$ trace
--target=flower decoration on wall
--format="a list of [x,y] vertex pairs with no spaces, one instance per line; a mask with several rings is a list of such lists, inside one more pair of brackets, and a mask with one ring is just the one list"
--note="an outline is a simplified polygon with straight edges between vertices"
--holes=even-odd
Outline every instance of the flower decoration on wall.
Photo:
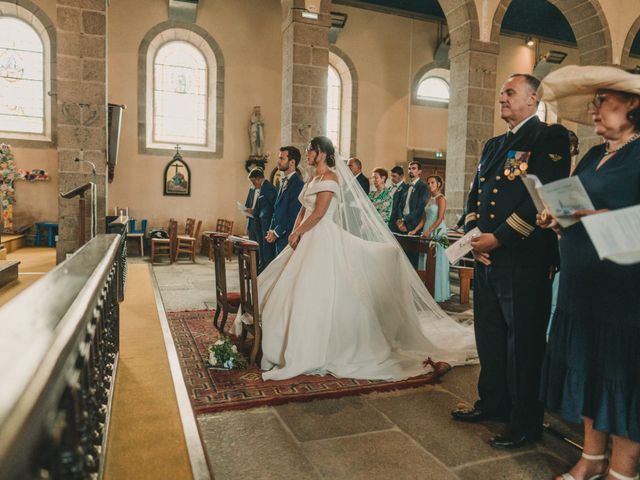
[[6,232],[13,232],[14,227],[13,218],[13,207],[16,202],[14,181],[18,180],[35,181],[44,181],[49,179],[49,176],[45,170],[38,169],[30,170],[20,170],[16,169],[13,152],[10,145],[5,143],[0,143],[0,201],[2,213],[2,229]]

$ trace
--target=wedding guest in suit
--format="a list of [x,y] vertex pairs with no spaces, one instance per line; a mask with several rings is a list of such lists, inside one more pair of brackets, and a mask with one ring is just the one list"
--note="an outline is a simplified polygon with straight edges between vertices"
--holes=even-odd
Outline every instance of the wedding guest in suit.
[[397,226],[396,222],[400,218],[401,212],[401,208],[398,206],[404,193],[408,187],[407,183],[404,180],[404,169],[400,166],[396,166],[391,169],[391,178],[392,184],[391,191],[393,198],[391,213],[388,224],[391,231],[395,233],[401,233]]
[[374,190],[369,193],[369,198],[385,223],[388,223],[390,216],[393,199],[390,192],[390,188],[386,188],[385,184],[388,177],[388,171],[383,168],[375,168],[373,171],[373,180]]
[[404,181],[404,169],[400,166],[394,166],[391,170],[391,175],[390,175],[392,186],[390,187],[390,191],[391,195],[395,198],[396,194],[402,191],[405,186],[406,188],[406,184]]
[[303,181],[296,170],[301,158],[301,153],[296,147],[290,146],[280,147],[277,163],[277,167],[283,175],[274,206],[274,212],[270,227],[265,237],[266,241],[271,244],[275,244],[276,256],[287,246],[288,241],[288,237],[291,232],[301,206],[298,197],[304,185]]
[[550,310],[552,273],[558,264],[557,242],[554,234],[536,227],[536,209],[520,177],[525,171],[537,175],[544,184],[568,176],[570,160],[567,130],[559,125],[548,126],[537,117],[539,79],[527,74],[512,74],[504,83],[499,95],[501,117],[508,125],[507,133],[488,140],[481,155],[477,172],[468,198],[465,231],[478,227],[482,233],[472,241],[475,262],[474,283],[474,326],[481,369],[478,384],[479,399],[472,409],[459,409],[451,412],[456,420],[471,422],[499,419],[508,423],[507,429],[489,441],[494,448],[513,448],[541,439],[544,406],[538,399],[540,373],[545,347],[545,335]]
[[[444,219],[446,208],[446,200],[443,192],[444,188],[444,183],[441,177],[437,175],[432,175],[427,178],[427,184],[430,196],[424,210],[424,214],[420,222],[416,228],[409,233],[412,235],[422,231],[421,236],[426,239],[440,239],[447,236],[447,227]],[[449,262],[445,252],[445,247],[440,243],[436,243],[436,262],[434,299],[438,302],[443,302],[448,301],[450,297],[449,268]],[[426,270],[427,254],[420,254],[419,259],[419,270]]]
[[[407,235],[418,226],[423,214],[428,195],[428,190],[426,185],[420,178],[422,172],[420,163],[416,161],[411,161],[408,168],[409,176],[409,182],[407,187],[399,198],[397,202],[394,202],[395,210],[392,214],[392,218],[395,222],[396,230],[400,233]],[[413,266],[417,269],[419,254],[412,252],[407,255]]]
[[367,195],[369,194],[370,188],[370,184],[369,180],[362,172],[362,163],[358,158],[354,157],[348,160],[347,165]]
[[264,173],[261,169],[257,168],[250,172],[249,177],[256,188],[260,192],[254,208],[247,210],[254,216],[254,227],[259,245],[259,265],[258,269],[260,273],[275,257],[275,244],[266,242],[266,236],[272,221],[274,206],[277,194],[275,187],[264,177]]
[[[581,221],[560,229],[557,221],[546,212],[538,217],[540,226],[555,228],[560,235],[561,272],[558,299],[542,371],[541,396],[548,408],[558,411],[564,419],[584,425],[584,447],[582,457],[568,472],[559,476],[555,480],[605,478],[623,480],[637,480],[640,452],[640,300],[638,292],[640,281],[640,264],[621,265],[609,260],[601,260]],[[575,217],[580,218],[607,211],[640,205],[640,76],[614,67],[591,66],[559,68],[543,81],[544,100],[554,104],[561,118],[594,126],[595,133],[605,142],[591,148],[577,165],[573,174],[583,185],[595,209],[576,212]],[[611,457],[607,460],[608,440],[611,440]]]
[[[256,184],[253,179],[249,175],[249,180],[252,185],[249,190],[247,196],[245,203],[246,210],[248,214],[254,207],[259,195],[259,187],[256,187]],[[252,241],[258,241],[256,234],[257,230],[256,227],[256,223],[253,217],[247,216],[247,223],[246,228],[247,230],[247,234]]]

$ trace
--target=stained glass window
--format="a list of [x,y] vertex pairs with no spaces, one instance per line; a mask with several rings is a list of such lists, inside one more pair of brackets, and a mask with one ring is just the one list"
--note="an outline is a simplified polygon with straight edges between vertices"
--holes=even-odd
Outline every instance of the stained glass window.
[[24,21],[14,17],[0,17],[0,131],[8,132],[45,134],[45,111],[44,46],[41,38],[34,28]]
[[446,104],[449,102],[450,91],[449,90],[449,84],[442,78],[434,76],[430,76],[423,79],[420,83],[417,90],[417,98],[421,100]]
[[163,143],[206,146],[207,142],[208,71],[206,60],[202,52],[190,43],[185,41],[170,41],[161,46],[157,52],[154,63],[153,120],[153,142]]
[[329,65],[328,70],[327,112],[327,135],[332,141],[336,148],[339,148],[340,144],[340,140],[342,91],[342,81],[337,71],[333,66]]

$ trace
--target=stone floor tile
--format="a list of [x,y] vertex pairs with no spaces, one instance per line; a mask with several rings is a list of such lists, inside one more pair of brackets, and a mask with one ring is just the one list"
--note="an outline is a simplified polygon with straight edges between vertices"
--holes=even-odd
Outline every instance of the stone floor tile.
[[504,453],[489,446],[487,441],[502,430],[501,424],[470,424],[453,420],[450,413],[459,400],[447,392],[431,387],[426,387],[402,394],[386,396],[382,395],[366,400],[374,407],[383,413],[402,430],[408,434],[443,463],[449,466],[457,466],[462,464],[504,455]]
[[360,397],[346,397],[337,399],[319,400],[301,403],[291,403],[275,407],[281,418],[299,441],[308,441],[381,430],[385,430],[395,427],[383,415],[369,405]]
[[455,469],[455,473],[463,480],[478,480],[482,479],[503,480],[547,480],[558,474],[566,472],[568,465],[551,455],[540,452],[528,452],[507,457],[463,467],[459,469]]
[[386,431],[346,437],[302,443],[302,450],[325,478],[335,480],[374,480],[378,479],[385,480],[391,479],[398,480],[411,479],[432,480],[452,480],[458,478],[401,432],[395,431]]
[[300,448],[285,429],[273,411],[269,409],[259,409],[257,410],[198,416],[198,420],[215,479],[220,480],[259,479],[292,480],[321,479],[303,453]]
[[463,401],[471,405],[477,400],[478,396],[477,389],[477,385],[480,369],[480,365],[471,365],[467,366],[455,367],[444,376],[439,387],[449,392],[458,397]]

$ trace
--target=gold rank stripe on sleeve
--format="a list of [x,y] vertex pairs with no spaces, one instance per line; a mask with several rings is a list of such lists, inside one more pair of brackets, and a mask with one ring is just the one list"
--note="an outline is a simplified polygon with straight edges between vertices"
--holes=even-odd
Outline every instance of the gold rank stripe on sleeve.
[[467,214],[465,218],[465,224],[469,223],[469,222],[477,220],[477,214],[474,212]]
[[514,213],[507,218],[506,223],[513,229],[525,237],[527,237],[534,231],[535,227],[529,224],[522,219],[516,214]]

